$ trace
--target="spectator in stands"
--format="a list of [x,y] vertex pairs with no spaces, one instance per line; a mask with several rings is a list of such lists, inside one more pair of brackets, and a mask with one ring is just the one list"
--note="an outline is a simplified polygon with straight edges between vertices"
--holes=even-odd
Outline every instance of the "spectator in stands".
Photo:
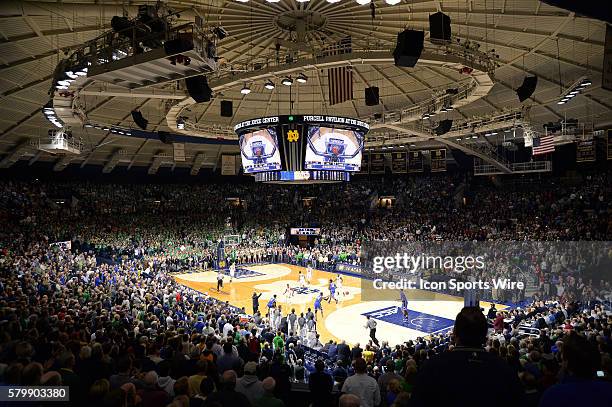
[[258,379],[257,374],[257,364],[252,361],[246,363],[244,367],[244,375],[237,380],[236,387],[236,391],[245,395],[250,402],[254,404],[257,399],[263,396],[264,392],[262,382]]
[[262,384],[264,393],[254,404],[255,407],[285,407],[285,403],[280,399],[274,396],[275,390],[275,381],[272,377],[268,377],[263,380]]
[[332,399],[333,379],[329,374],[325,372],[325,365],[322,359],[318,359],[315,363],[315,372],[310,374],[308,384],[313,407],[327,407],[331,405]]
[[360,399],[362,407],[375,407],[379,405],[381,401],[380,391],[377,383],[375,379],[367,375],[367,366],[366,361],[362,358],[357,358],[354,362],[355,374],[346,379],[342,387],[342,392],[355,395]]
[[601,365],[601,357],[595,345],[584,337],[572,331],[563,341],[562,360],[565,373],[561,382],[549,388],[543,395],[540,403],[540,407],[559,407],[583,405],[588,406],[601,406],[609,404],[612,399],[612,383],[598,379],[597,372]]
[[359,407],[361,406],[361,402],[358,396],[357,396],[353,394],[343,394],[339,399],[339,407]]
[[487,321],[484,315],[478,307],[464,307],[456,318],[453,332],[455,340],[455,346],[452,351],[442,353],[425,362],[417,376],[411,403],[416,406],[468,405],[476,407],[489,406],[494,399],[496,406],[516,407],[524,404],[524,392],[516,374],[497,356],[485,351],[483,347],[487,336]]
[[222,406],[220,407],[227,407],[244,406],[249,407],[251,404],[244,394],[235,391],[236,383],[237,379],[236,372],[232,370],[226,370],[222,375],[218,390],[210,394],[207,398],[204,404],[205,407],[214,407],[216,402]]

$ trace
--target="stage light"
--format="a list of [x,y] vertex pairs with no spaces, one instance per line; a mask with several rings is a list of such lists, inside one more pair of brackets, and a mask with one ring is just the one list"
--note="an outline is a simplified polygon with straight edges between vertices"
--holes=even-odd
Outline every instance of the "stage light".
[[250,0],[235,0],[242,3],[246,3]]
[[302,3],[308,2],[310,0],[296,0],[297,2]]
[[356,0],[356,2],[360,5],[366,5],[370,3],[370,0]]
[[246,95],[248,95],[251,91],[251,89],[245,84],[241,90],[241,94]]
[[341,0],[327,0],[328,3],[333,3],[331,4],[339,2]]
[[72,72],[73,71],[68,71],[64,73],[67,74],[65,75],[71,79],[77,79],[78,75]]
[[385,0],[385,3],[389,5],[396,5],[400,3],[402,1],[400,0]]
[[269,90],[273,90],[275,88],[275,84],[270,80],[268,80],[264,85],[265,88]]
[[296,77],[297,82],[302,83],[306,83],[308,78],[307,77],[305,74],[301,73]]
[[279,0],[266,0],[267,2],[272,3],[277,3],[281,1]]
[[287,77],[283,79],[281,83],[286,86],[291,86],[293,83],[293,79],[289,78],[291,77]]

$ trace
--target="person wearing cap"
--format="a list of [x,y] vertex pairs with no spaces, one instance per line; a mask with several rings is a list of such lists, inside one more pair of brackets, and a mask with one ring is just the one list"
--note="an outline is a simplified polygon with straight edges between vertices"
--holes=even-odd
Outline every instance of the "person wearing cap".
[[257,364],[251,360],[250,362],[246,363],[244,367],[244,375],[236,381],[236,391],[245,395],[249,401],[253,404],[255,400],[263,396],[264,394],[262,383],[257,376]]

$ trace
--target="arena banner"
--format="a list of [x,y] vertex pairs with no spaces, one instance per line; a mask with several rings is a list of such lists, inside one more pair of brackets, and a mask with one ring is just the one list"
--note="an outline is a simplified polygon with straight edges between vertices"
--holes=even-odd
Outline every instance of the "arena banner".
[[236,156],[234,155],[222,155],[221,170],[221,175],[236,175]]
[[173,158],[175,162],[185,162],[185,143],[173,143]]
[[576,162],[591,162],[596,161],[596,146],[595,139],[591,139],[589,140],[581,140],[577,141],[576,146]]
[[296,235],[317,236],[321,234],[321,229],[319,228],[290,228],[290,234],[292,235]]
[[411,173],[418,173],[424,171],[424,160],[422,151],[410,151],[408,159],[408,171]]
[[408,156],[407,152],[392,152],[392,173],[408,173]]
[[431,172],[443,172],[447,170],[446,161],[446,149],[430,149],[431,163]]
[[385,172],[385,157],[383,153],[373,153],[370,157],[370,173],[373,174],[384,174]]
[[[605,298],[612,280],[612,241],[570,241],[566,242],[536,241],[509,242],[505,241],[468,242],[462,241],[432,241],[424,240],[419,242],[397,241],[367,241],[362,247],[360,261],[362,275],[370,278],[362,280],[362,301],[398,301],[403,297],[410,301],[463,301],[467,298],[499,302],[509,301],[518,302],[526,299],[526,292],[538,290],[546,297],[568,297],[572,302],[592,298],[592,293],[587,293],[575,282],[579,279],[593,282],[596,295]],[[419,229],[414,234],[426,239],[432,236]],[[538,275],[551,276],[543,281],[539,280]],[[563,266],[558,260],[564,259]],[[583,298],[586,293],[590,298]]]
[[368,174],[370,171],[370,154],[368,153],[363,153],[362,158],[361,168],[359,173],[362,174]]
[[64,241],[56,242],[50,244],[51,247],[58,247],[64,250],[71,250],[71,242],[69,239],[68,241]]
[[362,266],[345,263],[337,263],[335,268],[336,272],[340,272],[356,274],[361,274],[361,267]]

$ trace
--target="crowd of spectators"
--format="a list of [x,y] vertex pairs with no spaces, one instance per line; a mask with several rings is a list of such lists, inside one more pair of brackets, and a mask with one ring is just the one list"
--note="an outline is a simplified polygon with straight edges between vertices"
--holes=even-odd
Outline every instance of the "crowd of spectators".
[[[491,308],[486,316],[476,308],[466,308],[458,315],[453,333],[420,337],[395,346],[364,340],[364,345],[330,341],[315,346],[322,358],[307,364],[308,349],[299,335],[285,334],[286,320],[272,328],[266,319],[177,284],[171,274],[178,270],[215,267],[217,242],[230,234],[241,237],[227,260],[247,263],[281,261],[330,270],[339,262],[358,264],[363,241],[432,241],[441,239],[459,241],[607,241],[611,230],[608,173],[599,173],[572,187],[555,178],[544,180],[536,187],[465,186],[463,179],[441,176],[392,181],[380,184],[373,180],[344,184],[292,188],[255,184],[183,186],[179,185],[121,185],[76,183],[0,182],[0,216],[4,226],[0,232],[0,380],[3,385],[69,386],[72,405],[125,406],[275,406],[302,405],[346,407],[472,405],[530,406],[603,405],[612,398],[611,317],[609,303],[594,292],[607,284],[571,276],[572,287],[580,290],[581,297],[564,296],[550,264],[535,270],[539,289],[536,301],[504,313]],[[309,248],[291,245],[286,226],[321,226],[322,234]],[[380,195],[393,195],[393,205],[377,205]],[[52,243],[70,242],[70,248]]]

